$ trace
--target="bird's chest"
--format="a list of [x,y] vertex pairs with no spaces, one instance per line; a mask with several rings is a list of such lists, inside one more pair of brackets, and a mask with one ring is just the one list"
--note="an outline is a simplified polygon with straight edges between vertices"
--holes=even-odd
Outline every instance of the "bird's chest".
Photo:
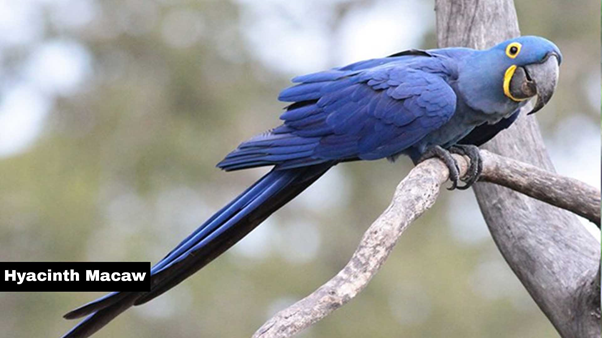
[[456,143],[470,133],[476,127],[483,124],[494,124],[505,118],[509,117],[515,110],[505,109],[501,112],[487,113],[472,109],[463,100],[458,100],[457,104],[456,111],[449,121],[438,129],[432,132],[419,142],[412,151],[422,153],[430,147],[437,145],[446,148]]

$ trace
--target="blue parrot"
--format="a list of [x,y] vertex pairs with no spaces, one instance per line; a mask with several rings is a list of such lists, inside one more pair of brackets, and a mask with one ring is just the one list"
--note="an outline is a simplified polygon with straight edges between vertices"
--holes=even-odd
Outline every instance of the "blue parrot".
[[[503,42],[487,50],[456,48],[405,51],[387,57],[358,62],[342,67],[293,78],[295,85],[280,92],[279,100],[290,103],[281,116],[282,124],[241,144],[216,166],[227,171],[273,165],[272,170],[205,222],[151,269],[151,292],[115,292],[75,309],[64,316],[68,319],[87,317],[63,337],[88,337],[131,306],[144,304],[172,288],[199,270],[240,240],[270,215],[299,194],[337,163],[349,161],[387,159],[393,161],[400,155],[409,156],[415,164],[433,157],[441,159],[449,169],[452,188],[466,189],[477,180],[481,170],[481,160],[476,147],[486,142],[515,121],[521,108],[532,98],[535,102],[531,113],[538,111],[549,101],[555,89],[562,56],[557,46],[542,37],[525,36]],[[459,172],[451,153],[463,154],[471,159],[469,174],[462,179],[466,185],[458,186]]]

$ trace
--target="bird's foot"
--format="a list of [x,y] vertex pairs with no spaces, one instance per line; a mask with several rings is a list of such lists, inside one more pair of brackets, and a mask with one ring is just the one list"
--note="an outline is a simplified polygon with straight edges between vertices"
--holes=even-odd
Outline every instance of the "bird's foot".
[[420,163],[428,159],[434,158],[438,158],[445,164],[449,171],[449,179],[452,183],[452,187],[446,188],[449,190],[453,190],[457,188],[463,188],[458,186],[459,174],[459,168],[455,160],[452,156],[450,152],[446,150],[439,146],[434,146],[427,149],[425,153],[421,156],[417,163]]
[[466,184],[463,186],[457,186],[457,188],[461,190],[465,190],[471,187],[479,178],[482,172],[483,166],[483,162],[478,147],[473,145],[453,145],[449,150],[450,154],[451,153],[467,156],[470,160],[470,165],[465,176],[461,180]]

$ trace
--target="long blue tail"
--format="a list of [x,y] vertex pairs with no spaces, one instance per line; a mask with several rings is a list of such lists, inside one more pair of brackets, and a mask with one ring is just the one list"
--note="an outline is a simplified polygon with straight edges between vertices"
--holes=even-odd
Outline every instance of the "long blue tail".
[[172,288],[216,258],[246,235],[270,215],[299,194],[326,172],[335,163],[324,163],[319,165],[283,170],[272,170],[230,203],[219,211],[197,229],[151,269],[151,292],[114,292],[67,313],[63,318],[72,319],[88,316],[62,337],[64,338],[80,338],[89,337],[117,316],[132,306],[142,304],[151,300]]

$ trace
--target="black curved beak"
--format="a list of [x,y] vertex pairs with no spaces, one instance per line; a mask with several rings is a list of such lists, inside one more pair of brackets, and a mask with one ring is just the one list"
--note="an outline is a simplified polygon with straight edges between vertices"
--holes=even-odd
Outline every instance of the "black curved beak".
[[548,54],[540,63],[532,64],[517,68],[511,80],[509,88],[511,93],[515,98],[522,99],[530,98],[536,95],[537,100],[533,108],[528,114],[532,114],[542,109],[549,101],[553,95],[557,84],[559,73],[559,56],[553,52]]

